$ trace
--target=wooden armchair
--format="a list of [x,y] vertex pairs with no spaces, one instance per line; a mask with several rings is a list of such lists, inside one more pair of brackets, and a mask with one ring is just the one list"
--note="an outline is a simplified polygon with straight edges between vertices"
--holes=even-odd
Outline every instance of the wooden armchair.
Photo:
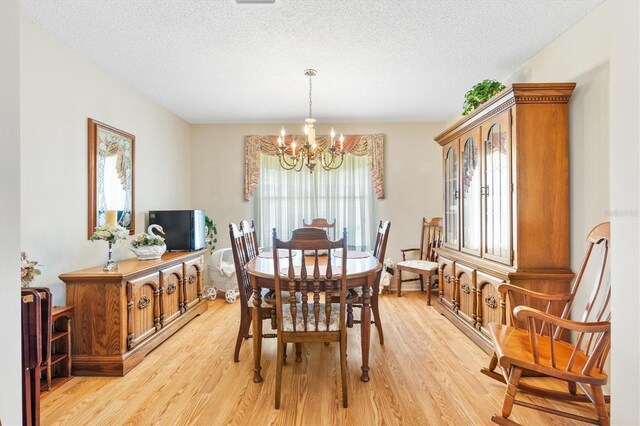
[[[248,262],[257,256],[257,250],[250,248],[252,239],[250,233],[252,228],[255,238],[255,230],[252,225],[246,233],[236,225],[232,223],[229,226],[229,231],[236,273],[236,277],[238,284],[241,313],[240,324],[235,346],[234,357],[234,362],[239,362],[239,353],[243,339],[247,339],[252,337],[249,333],[251,327],[253,304],[251,300],[253,292],[251,287],[250,278],[245,267]],[[275,311],[272,306],[264,306],[261,311],[262,313],[262,319],[272,319],[272,328],[275,328]],[[262,334],[266,338],[270,337],[273,338],[277,336],[273,333],[269,334]],[[268,304],[266,296],[263,301]]]
[[326,230],[328,236],[335,240],[336,240],[336,219],[334,218],[332,223],[329,223],[327,219],[323,218],[314,218],[310,223],[306,223],[305,219],[303,217],[303,227],[312,227],[321,228]]
[[[490,331],[495,351],[488,369],[482,369],[483,373],[507,384],[501,416],[494,415],[491,420],[499,424],[516,424],[508,419],[514,404],[582,421],[609,426],[609,416],[605,403],[609,401],[601,389],[609,380],[603,369],[610,349],[610,323],[611,315],[609,311],[610,284],[603,285],[610,238],[609,222],[598,225],[592,229],[587,238],[589,245],[582,265],[569,294],[546,295],[507,284],[501,284],[498,288],[502,296],[503,311],[516,305],[519,299],[529,305],[534,301],[542,302],[543,311],[526,306],[518,306],[510,312],[511,326],[490,323]],[[596,407],[597,419],[589,418],[515,399],[517,390],[547,398],[580,402],[592,402]],[[578,320],[568,320],[580,285],[591,259],[597,266],[595,282],[585,309]],[[567,382],[567,392],[521,383],[521,377],[528,374],[553,378]],[[560,317],[549,314],[559,304],[563,309]],[[601,256],[597,258],[591,256],[595,246],[601,248]],[[572,333],[571,343],[559,339],[565,338]],[[494,371],[497,366],[501,366],[502,376]]]
[[[312,228],[300,228],[294,230],[290,241],[282,241],[277,238],[276,230],[273,228],[273,241],[278,344],[277,349],[277,364],[275,390],[275,408],[279,410],[282,379],[282,370],[287,343],[316,343],[339,342],[343,407],[348,407],[346,354],[347,340],[345,315],[347,287],[347,232],[343,230],[343,238],[337,241],[330,241],[324,230]],[[295,265],[292,251],[314,251],[313,265],[306,266],[305,256],[301,256],[301,265]],[[327,250],[326,266],[319,266],[319,250]],[[278,249],[288,250],[288,257],[283,259],[281,268]],[[332,256],[331,250],[342,249],[340,266],[338,257]],[[338,303],[333,303],[337,297]],[[311,301],[308,295],[312,294]]]
[[[443,220],[439,217],[435,217],[428,221],[423,217],[420,245],[418,248],[401,249],[403,261],[397,263],[398,280],[397,281],[397,296],[401,297],[402,283],[419,280],[421,287],[421,291],[424,291],[424,278],[426,278],[427,290],[427,304],[431,305],[431,277],[438,274],[437,254],[434,249],[442,246],[443,237],[442,233],[443,225]],[[409,279],[402,279],[402,272],[411,272],[418,275],[418,277]],[[407,260],[406,255],[411,252],[418,252],[418,259],[414,260]]]

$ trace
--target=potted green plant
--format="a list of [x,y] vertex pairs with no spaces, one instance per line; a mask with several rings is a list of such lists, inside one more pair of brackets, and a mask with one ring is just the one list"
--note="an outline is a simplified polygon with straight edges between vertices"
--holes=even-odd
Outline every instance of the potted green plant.
[[462,115],[467,115],[483,103],[505,88],[505,85],[495,80],[484,80],[481,82],[476,84],[465,94],[465,98]]

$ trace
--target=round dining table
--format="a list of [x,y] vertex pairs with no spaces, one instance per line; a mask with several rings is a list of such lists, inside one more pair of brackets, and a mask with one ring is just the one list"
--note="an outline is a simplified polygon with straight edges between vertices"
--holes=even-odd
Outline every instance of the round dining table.
[[[382,266],[376,257],[372,256],[363,257],[356,252],[349,252],[347,258],[347,287],[351,289],[361,287],[363,293],[361,315],[361,331],[362,373],[360,379],[364,382],[369,382],[369,355],[371,320],[371,301],[370,290]],[[252,316],[253,338],[254,372],[253,382],[262,382],[261,369],[262,331],[262,289],[275,289],[273,255],[265,254],[251,260],[246,266],[247,271],[250,277],[253,291],[253,305]],[[313,256],[306,256],[306,265],[313,265]],[[292,259],[299,265],[302,260],[299,254]],[[336,263],[332,262],[332,265],[341,266],[341,260],[339,256]],[[319,257],[319,262],[326,261],[326,255]]]

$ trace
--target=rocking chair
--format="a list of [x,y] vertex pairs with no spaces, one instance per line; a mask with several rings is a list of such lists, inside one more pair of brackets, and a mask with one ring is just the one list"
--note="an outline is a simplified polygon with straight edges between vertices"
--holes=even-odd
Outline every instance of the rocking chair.
[[[569,294],[543,294],[507,284],[498,285],[503,301],[503,316],[507,305],[514,308],[517,296],[529,304],[532,299],[544,302],[545,312],[525,306],[517,306],[510,314],[511,326],[494,323],[489,325],[494,351],[489,368],[480,370],[484,374],[507,384],[501,415],[493,415],[492,421],[498,424],[517,424],[509,419],[514,404],[594,424],[609,425],[609,415],[605,404],[610,398],[603,394],[602,386],[607,384],[609,378],[603,370],[610,348],[610,323],[611,315],[609,311],[610,283],[603,284],[610,239],[610,224],[606,221],[593,228],[587,238],[589,245],[582,265]],[[517,391],[558,400],[594,403],[598,418],[590,418],[515,399]],[[568,320],[569,315],[595,246],[601,246],[601,257],[593,256],[597,269],[595,282],[585,309],[578,320]],[[529,385],[520,381],[523,374],[554,378],[567,382],[568,388],[566,392]],[[563,307],[561,317],[549,313],[559,304]],[[574,338],[570,342],[559,340],[571,332]],[[493,371],[499,364],[502,374]]]

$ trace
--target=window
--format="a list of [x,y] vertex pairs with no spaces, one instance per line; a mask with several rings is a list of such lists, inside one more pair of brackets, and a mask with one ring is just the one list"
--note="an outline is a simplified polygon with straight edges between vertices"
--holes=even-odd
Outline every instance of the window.
[[276,228],[279,239],[289,239],[293,230],[302,227],[303,217],[308,222],[317,217],[322,217],[331,222],[336,218],[337,238],[341,238],[343,226],[347,228],[348,236],[348,244],[350,248],[363,250],[371,248],[373,235],[375,231],[374,208],[375,196],[367,156],[346,155],[342,166],[338,170],[326,171],[318,165],[312,174],[306,167],[300,172],[288,171],[280,167],[278,157],[260,154],[260,177],[255,199],[255,218],[259,244],[264,247],[271,247],[272,229]]

